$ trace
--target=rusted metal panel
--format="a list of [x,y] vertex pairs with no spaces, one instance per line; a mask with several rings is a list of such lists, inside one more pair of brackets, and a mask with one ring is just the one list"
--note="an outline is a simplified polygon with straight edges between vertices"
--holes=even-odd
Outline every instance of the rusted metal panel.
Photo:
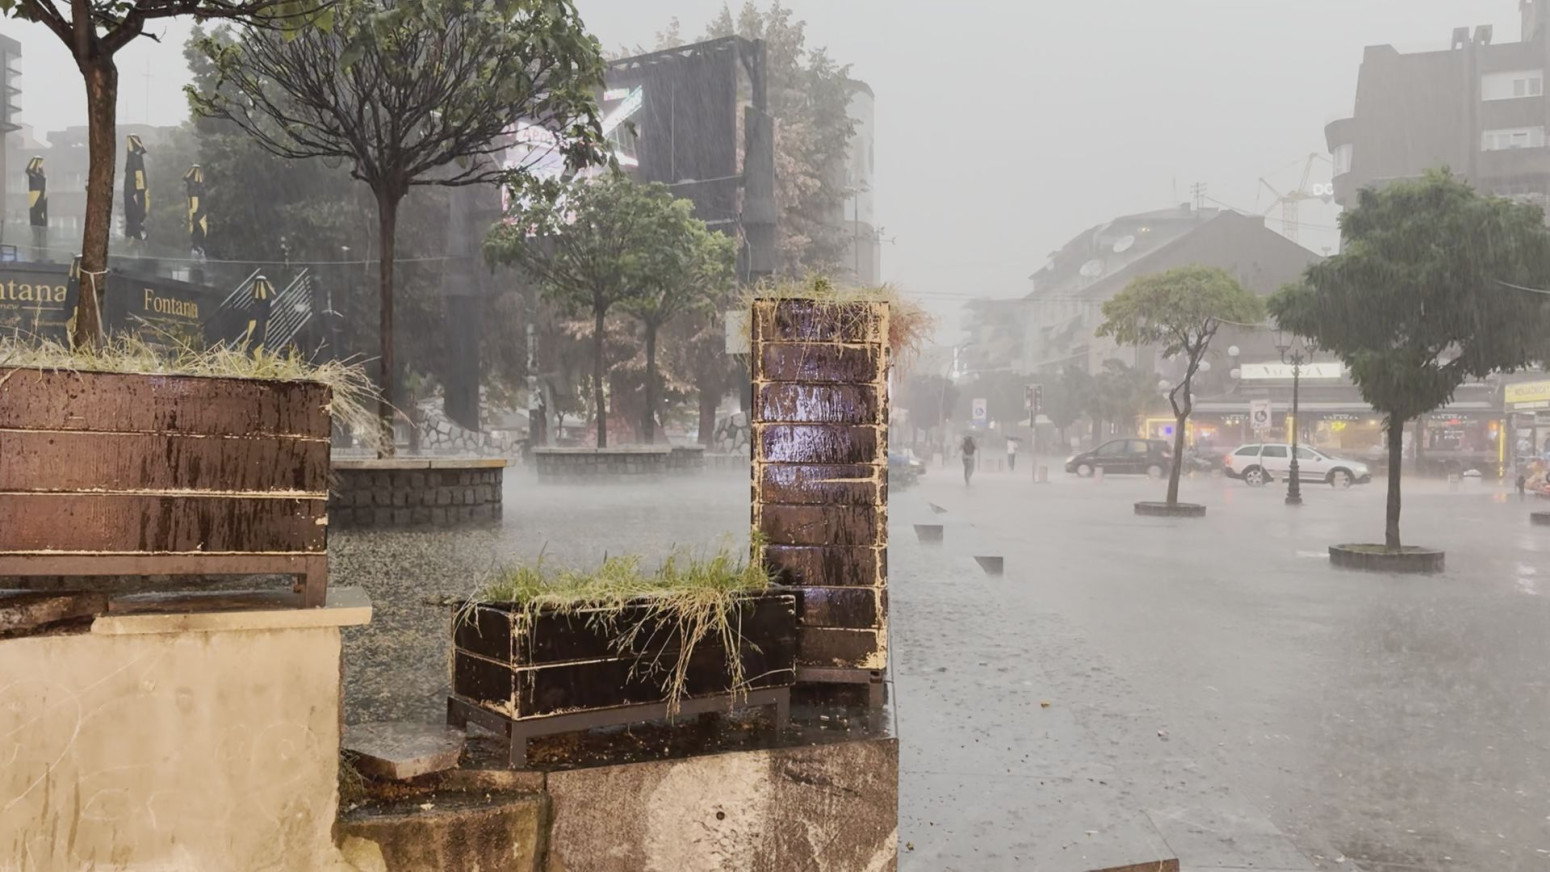
[[880,542],[879,520],[878,513],[870,507],[766,505],[763,510],[763,533],[770,545],[800,545],[854,547],[870,547]]
[[876,387],[872,385],[836,384],[776,383],[761,385],[756,392],[755,402],[760,420],[767,422],[818,423],[881,423],[879,412],[881,405]]
[[759,451],[758,459],[766,463],[861,464],[875,463],[879,455],[885,453],[883,433],[875,426],[815,425],[756,425],[754,429]]
[[320,383],[263,381],[239,379],[0,368],[0,429],[120,432],[172,432],[214,436],[289,435],[327,440],[330,434],[329,389]]
[[12,493],[0,496],[0,552],[235,552],[322,552],[325,544],[325,498],[255,498],[236,496],[186,496]]
[[882,346],[854,346],[795,344],[767,344],[755,350],[756,378],[763,383],[794,382],[817,383],[870,383],[874,378],[884,354]]
[[881,631],[874,629],[848,629],[804,626],[799,636],[797,661],[799,666],[866,669],[881,668],[886,665],[886,651]]
[[328,490],[329,446],[325,441],[275,436],[261,436],[239,439],[216,439],[186,434],[25,431],[0,432],[0,492],[129,491],[177,491],[262,492],[283,491],[322,494]]
[[857,547],[768,545],[765,550],[765,563],[783,583],[802,586],[883,586],[886,581],[886,548],[873,546]]
[[881,625],[886,611],[887,595],[884,589],[873,587],[807,587],[802,588],[798,611],[799,619],[803,627],[823,627],[857,629],[872,629]]
[[874,506],[879,504],[884,484],[881,466],[863,464],[833,465],[784,464],[767,464],[762,466],[758,489],[767,504],[809,504]]

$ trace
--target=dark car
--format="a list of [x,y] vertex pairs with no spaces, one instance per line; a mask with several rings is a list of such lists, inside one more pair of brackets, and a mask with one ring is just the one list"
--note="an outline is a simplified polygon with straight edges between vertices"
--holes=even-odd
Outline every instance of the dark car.
[[1102,469],[1105,475],[1118,474],[1144,474],[1154,477],[1161,477],[1171,471],[1172,455],[1170,446],[1163,440],[1129,438],[1111,440],[1090,451],[1072,456],[1066,462],[1066,471],[1085,478],[1093,475],[1095,470]]
[[890,451],[888,456],[889,486],[901,489],[913,485],[925,471],[925,464],[915,458],[909,449]]

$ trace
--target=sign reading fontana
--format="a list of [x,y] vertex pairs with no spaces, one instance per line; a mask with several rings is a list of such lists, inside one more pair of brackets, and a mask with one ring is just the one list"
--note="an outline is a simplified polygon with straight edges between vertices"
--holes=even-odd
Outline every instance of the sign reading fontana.
[[21,335],[63,342],[67,340],[67,325],[76,308],[76,292],[69,280],[67,264],[28,264],[24,265],[7,265],[0,269],[0,331],[7,335]]

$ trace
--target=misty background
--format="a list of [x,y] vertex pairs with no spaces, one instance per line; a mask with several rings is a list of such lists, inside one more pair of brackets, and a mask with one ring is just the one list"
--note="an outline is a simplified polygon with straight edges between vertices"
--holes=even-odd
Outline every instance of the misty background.
[[[822,47],[876,91],[876,199],[884,278],[926,302],[941,318],[941,338],[954,335],[959,305],[971,297],[1019,297],[1048,254],[1085,228],[1117,216],[1189,202],[1193,183],[1206,184],[1206,203],[1272,215],[1271,229],[1281,229],[1280,214],[1261,177],[1283,192],[1296,188],[1309,153],[1327,154],[1324,124],[1350,114],[1364,46],[1389,42],[1402,51],[1445,49],[1453,27],[1493,24],[1502,43],[1518,38],[1517,3],[1503,0],[1016,0],[783,0],[807,26],[808,47]],[[161,41],[137,40],[120,53],[119,124],[177,125],[188,116],[182,88],[190,78],[181,52],[192,22],[181,19],[147,30]],[[7,19],[0,32],[22,42],[17,120],[42,134],[86,122],[81,79],[63,46],[41,26]],[[677,16],[685,38],[693,41],[724,4],[719,0],[576,0],[585,21],[608,51],[655,47],[655,34]],[[1337,248],[1336,207],[1312,200],[1301,205],[1300,243],[1319,253]],[[1312,180],[1329,181],[1330,166],[1320,161]]]

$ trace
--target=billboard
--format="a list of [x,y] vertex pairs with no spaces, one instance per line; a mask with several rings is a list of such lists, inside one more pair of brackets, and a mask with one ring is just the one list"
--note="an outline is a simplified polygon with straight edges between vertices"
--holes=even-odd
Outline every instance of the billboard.
[[68,323],[75,311],[77,297],[75,285],[69,281],[69,269],[67,264],[21,263],[0,263],[0,332],[7,336],[36,337],[64,343],[68,337]]

